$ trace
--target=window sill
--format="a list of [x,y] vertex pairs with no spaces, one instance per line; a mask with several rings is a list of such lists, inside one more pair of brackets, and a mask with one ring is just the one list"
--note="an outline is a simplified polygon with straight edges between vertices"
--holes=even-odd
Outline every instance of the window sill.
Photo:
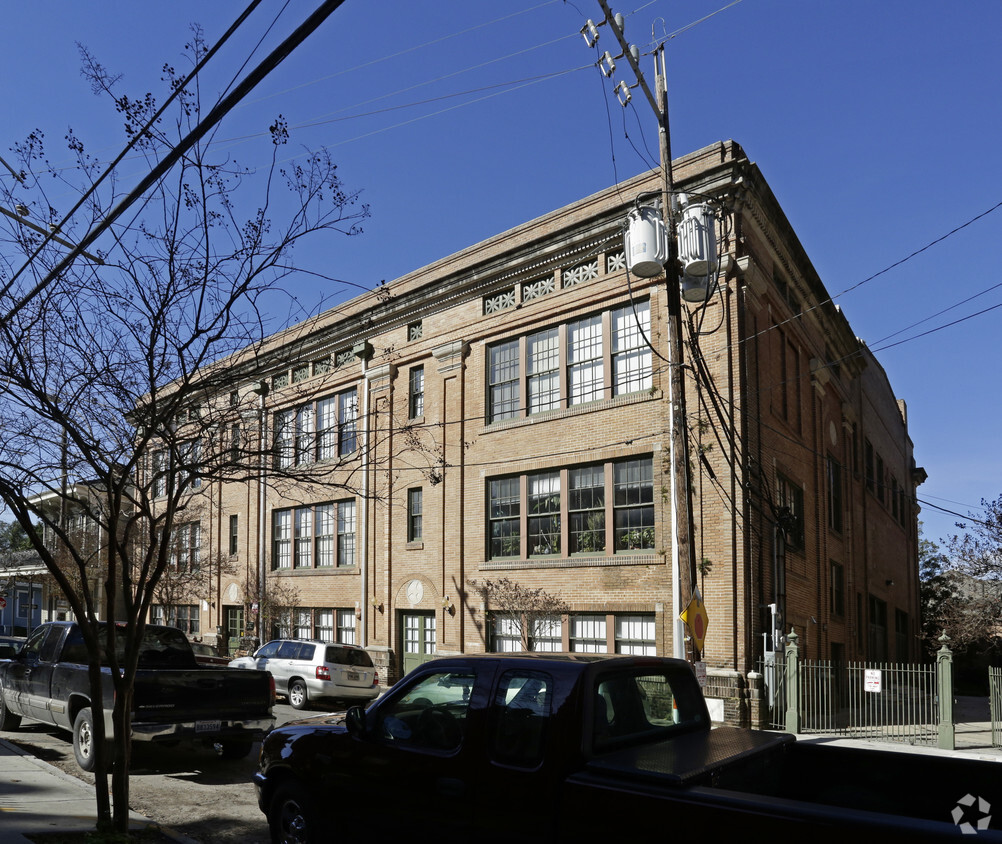
[[654,388],[581,404],[486,423],[479,432],[485,434],[540,423],[633,404],[663,399],[664,395],[662,389]]
[[515,570],[537,568],[541,569],[648,565],[664,565],[664,556],[652,550],[623,553],[609,556],[591,556],[585,555],[566,557],[503,558],[484,561],[477,567],[482,571]]
[[424,550],[424,544],[423,540],[415,540],[407,542],[405,546],[405,550]]

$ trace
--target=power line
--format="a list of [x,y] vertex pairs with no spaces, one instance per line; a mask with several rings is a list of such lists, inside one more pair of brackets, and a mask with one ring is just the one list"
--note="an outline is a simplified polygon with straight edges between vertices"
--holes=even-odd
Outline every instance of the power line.
[[[253,0],[217,42],[196,65],[179,86],[175,87],[157,112],[147,121],[145,126],[135,133],[118,156],[108,165],[104,171],[88,188],[73,207],[39,245],[24,265],[16,271],[0,293],[0,298],[6,296],[22,273],[29,267],[51,240],[56,239],[55,233],[62,229],[93,194],[133,147],[143,139],[174,100],[178,98],[191,82],[259,4],[262,0]],[[80,247],[73,255],[85,254],[85,247]],[[17,306],[7,317],[13,316],[14,312],[21,307],[23,303]]]
[[251,90],[280,64],[300,44],[315,31],[345,0],[326,0],[300,26],[277,47],[227,96],[215,106],[205,118],[174,147],[170,149],[166,155],[140,183],[86,235],[74,250],[64,258],[25,296],[15,304],[3,319],[8,322],[35,296],[67,270],[76,258],[102,234],[135,202],[179,161],[187,151],[203,137]]

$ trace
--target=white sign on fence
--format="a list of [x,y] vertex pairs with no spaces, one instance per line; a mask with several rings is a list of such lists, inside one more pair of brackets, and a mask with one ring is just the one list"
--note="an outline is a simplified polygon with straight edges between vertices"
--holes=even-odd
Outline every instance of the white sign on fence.
[[880,669],[865,669],[864,674],[864,688],[865,692],[880,693],[882,684],[882,673]]

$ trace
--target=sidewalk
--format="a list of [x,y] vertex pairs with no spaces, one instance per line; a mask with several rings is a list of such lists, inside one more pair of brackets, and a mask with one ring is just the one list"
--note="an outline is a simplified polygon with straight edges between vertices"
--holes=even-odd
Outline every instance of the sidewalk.
[[[6,844],[30,844],[27,835],[46,832],[94,831],[96,823],[97,811],[93,786],[62,772],[58,769],[27,754],[15,745],[0,739],[0,839]],[[140,829],[153,823],[138,814],[130,813],[132,829]],[[167,836],[179,841],[188,840],[162,830]]]

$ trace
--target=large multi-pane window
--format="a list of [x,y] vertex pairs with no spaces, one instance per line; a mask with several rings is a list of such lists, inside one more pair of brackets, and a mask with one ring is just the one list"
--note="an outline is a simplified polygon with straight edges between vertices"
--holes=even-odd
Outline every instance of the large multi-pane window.
[[344,501],[273,511],[272,541],[273,545],[272,569],[355,566],[355,501]]
[[651,459],[636,459],[617,462],[614,466],[614,492],[615,546],[617,550],[652,550],[655,546],[653,491],[653,465]]
[[296,410],[281,411],[275,414],[274,432],[275,442],[275,461],[277,469],[286,469],[293,465],[295,458],[295,428]]
[[[524,412],[529,415],[650,389],[652,385],[652,352],[649,344],[651,314],[648,300],[601,314],[594,314],[562,326],[551,327],[529,335],[522,340],[511,339],[489,347],[488,398],[488,417],[491,422],[520,416]],[[520,364],[524,355],[524,374]]]
[[305,507],[294,510],[294,556],[293,563],[295,568],[313,568],[313,509]]
[[288,468],[294,465],[304,465],[319,460],[331,460],[351,454],[357,449],[357,390],[353,388],[296,408],[275,413],[274,421],[275,463],[278,468]]
[[326,642],[335,642],[334,613],[334,609],[330,608],[324,608],[314,610],[314,631],[313,638]]
[[191,605],[178,605],[166,607],[154,604],[151,608],[151,619],[153,624],[174,627],[191,636],[200,634],[200,614],[198,604]]
[[182,444],[179,450],[180,454],[181,488],[194,490],[201,488],[201,441],[197,439]]
[[409,378],[408,417],[412,419],[424,416],[424,366],[415,366],[410,369]]
[[528,476],[528,527],[527,534],[530,556],[559,554],[561,546],[560,503],[560,472],[549,472]]
[[153,453],[152,458],[152,476],[151,493],[154,498],[158,498],[166,495],[167,485],[167,469],[168,459],[166,451],[161,450]]
[[314,513],[315,528],[316,567],[333,567],[336,563],[335,536],[336,518],[336,505],[332,503],[316,505]]
[[337,609],[337,642],[344,644],[356,644],[356,616],[354,610],[350,609]]
[[618,615],[615,619],[615,645],[617,653],[650,656],[656,655],[655,619],[653,614],[632,614],[630,615]]
[[568,470],[569,553],[593,553],[604,552],[606,545],[605,516],[605,481],[603,464],[576,468]]
[[652,353],[647,341],[650,337],[650,302],[646,301],[632,306],[628,306],[612,311],[612,349],[614,380],[612,394],[617,395],[652,389]]
[[291,567],[291,544],[293,511],[287,509],[273,511],[273,554],[272,569],[287,569]]
[[314,447],[315,442],[314,407],[311,403],[300,408],[296,413],[295,426],[295,461],[297,465],[304,465],[312,462],[315,456]]
[[338,394],[338,420],[339,442],[339,455],[344,456],[355,452],[357,448],[357,413],[358,403],[356,390],[352,389]]
[[312,611],[309,609],[299,608],[293,611],[293,638],[306,639],[312,638],[313,629],[312,626]]
[[560,380],[559,331],[554,328],[534,334],[527,338],[527,379],[528,413],[532,414],[560,407]]
[[192,522],[176,526],[174,534],[174,547],[175,567],[180,571],[194,572],[200,570],[201,527],[199,522]]
[[515,477],[489,481],[489,537],[491,558],[511,557],[520,556],[520,506],[521,498],[519,478]]
[[607,626],[607,620],[605,615],[579,615],[570,617],[570,648],[571,652],[592,653],[608,653]]
[[804,494],[802,488],[781,474],[777,474],[777,506],[781,509],[780,522],[785,532],[787,548],[791,550],[804,551]]
[[490,422],[516,417],[520,411],[519,343],[517,339],[495,345],[490,349],[489,380]]
[[521,633],[519,626],[512,617],[501,614],[493,615],[493,640],[492,651],[499,653],[519,652],[522,650]]
[[569,404],[574,405],[597,400],[603,398],[604,382],[603,330],[601,315],[597,315],[569,324],[567,328],[567,375]]
[[[650,552],[655,549],[655,519],[652,457],[644,457],[488,480],[489,558],[531,557]],[[613,487],[609,495],[606,483],[611,479]]]
[[532,642],[533,652],[559,652],[563,650],[562,639],[562,619],[557,616],[548,616],[534,619],[532,623],[530,634]]
[[337,532],[338,566],[354,566],[356,562],[356,506],[354,501],[348,501],[338,503],[337,516]]

